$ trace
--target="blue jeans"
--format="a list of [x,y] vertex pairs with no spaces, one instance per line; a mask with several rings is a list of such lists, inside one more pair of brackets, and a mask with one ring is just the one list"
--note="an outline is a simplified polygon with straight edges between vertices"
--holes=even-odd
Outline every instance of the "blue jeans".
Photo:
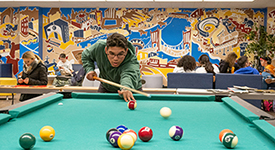
[[262,79],[263,85],[263,89],[275,89],[275,83],[267,84],[265,81],[265,79],[270,78],[270,79],[274,78],[271,74],[266,72],[262,72],[262,77],[263,81]]

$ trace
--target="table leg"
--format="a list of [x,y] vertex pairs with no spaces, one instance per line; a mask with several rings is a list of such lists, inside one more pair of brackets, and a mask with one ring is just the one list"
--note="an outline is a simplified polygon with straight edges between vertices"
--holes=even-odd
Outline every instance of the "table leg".
[[14,93],[12,93],[12,106],[14,103]]

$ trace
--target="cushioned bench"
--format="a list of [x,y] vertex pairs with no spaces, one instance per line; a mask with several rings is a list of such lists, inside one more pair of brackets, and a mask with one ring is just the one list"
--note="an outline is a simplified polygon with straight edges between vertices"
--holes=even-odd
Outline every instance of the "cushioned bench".
[[206,89],[212,89],[213,87],[213,74],[211,73],[168,73],[167,76],[168,80],[167,87],[170,88],[189,88]]
[[[227,89],[228,87],[239,86],[246,86],[255,88],[260,89],[262,89],[262,77],[261,75],[245,74],[234,74],[222,73],[218,73],[220,74],[216,74],[215,88],[218,89]],[[261,108],[261,100],[245,100],[248,102],[259,108]]]
[[233,87],[233,85],[240,86],[246,86],[261,89],[262,87],[262,77],[261,75],[245,74],[234,74],[222,73],[218,73],[220,74],[216,74],[215,88],[218,89],[226,89],[229,87]]

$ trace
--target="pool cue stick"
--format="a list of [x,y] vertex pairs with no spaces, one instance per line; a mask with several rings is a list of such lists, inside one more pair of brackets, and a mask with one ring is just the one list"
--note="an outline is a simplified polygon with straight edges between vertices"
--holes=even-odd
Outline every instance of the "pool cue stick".
[[150,98],[151,96],[151,95],[144,92],[133,89],[122,85],[116,83],[111,81],[108,81],[108,80],[97,77],[94,76],[93,78],[97,80],[111,85],[125,89],[131,91],[145,96]]

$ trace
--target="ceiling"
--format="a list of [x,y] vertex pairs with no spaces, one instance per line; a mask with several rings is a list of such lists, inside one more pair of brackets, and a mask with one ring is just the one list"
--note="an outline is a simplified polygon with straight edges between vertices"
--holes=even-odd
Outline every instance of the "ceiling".
[[50,0],[38,1],[14,1],[10,0],[12,1],[0,1],[0,6],[3,7],[10,7],[29,6],[50,7],[66,7],[91,8],[95,8],[99,7],[100,8],[258,8],[275,7],[275,0],[254,0],[254,2],[172,2],[169,0],[166,1],[168,2],[130,2],[126,1],[122,2],[88,2],[84,0],[66,1],[62,1],[55,0],[58,2],[54,2]]

